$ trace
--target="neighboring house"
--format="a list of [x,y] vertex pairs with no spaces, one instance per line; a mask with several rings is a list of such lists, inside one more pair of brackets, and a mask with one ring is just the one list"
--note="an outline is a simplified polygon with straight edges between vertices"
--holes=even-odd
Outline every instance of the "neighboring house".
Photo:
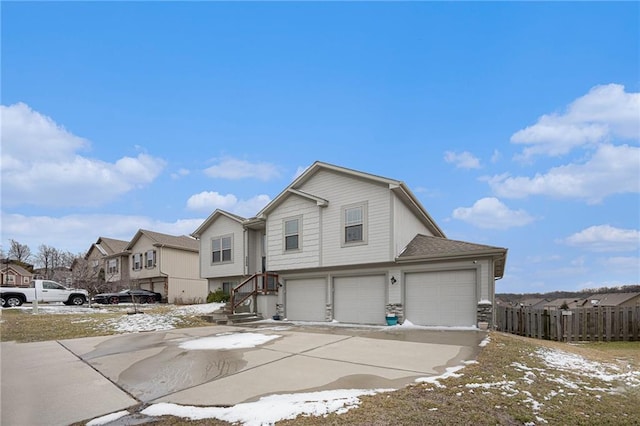
[[617,293],[595,294],[588,297],[583,303],[582,307],[635,307],[640,306],[640,292],[631,292],[629,293]]
[[[393,314],[416,325],[445,326],[491,326],[494,321],[495,280],[503,276],[508,249],[448,239],[410,190],[403,182],[316,161],[253,218],[247,219],[219,210],[212,213],[192,235],[200,240],[200,275],[208,280],[210,291],[243,285],[234,292],[246,293],[244,281],[253,284],[257,311],[269,316],[277,314],[290,320],[325,321],[366,324],[384,324],[386,314]],[[278,274],[273,282],[260,273]]]
[[102,278],[106,283],[110,283],[113,290],[129,287],[130,276],[129,271],[129,254],[126,249],[129,243],[128,241],[121,240],[103,237],[99,237],[86,253],[85,258],[95,278]]
[[518,305],[518,306],[536,309],[543,309],[545,305],[552,301],[551,300],[544,298],[529,298],[521,301]]
[[583,300],[579,299],[571,298],[558,298],[547,302],[542,305],[544,306],[537,305],[536,308],[542,309],[553,310],[557,310],[561,309],[566,305],[565,309],[572,309],[576,308],[581,307]]
[[199,260],[199,244],[197,240],[187,236],[174,236],[140,229],[125,249],[129,254],[130,276],[133,287],[138,287],[160,293],[170,303],[205,303],[207,296],[207,281],[199,276],[198,264]]
[[29,287],[30,284],[33,277],[33,274],[21,266],[13,263],[7,263],[3,260],[0,266],[0,283],[2,286]]

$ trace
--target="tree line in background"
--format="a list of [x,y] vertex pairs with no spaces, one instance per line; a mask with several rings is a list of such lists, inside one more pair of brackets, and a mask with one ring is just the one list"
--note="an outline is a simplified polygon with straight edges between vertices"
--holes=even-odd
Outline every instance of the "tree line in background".
[[33,274],[34,278],[54,280],[64,285],[72,285],[73,287],[86,289],[93,294],[111,290],[110,284],[106,282],[103,268],[97,271],[90,266],[83,253],[76,254],[43,244],[39,245],[37,253],[33,253],[28,245],[22,244],[10,238],[10,246],[6,252],[0,247],[0,257],[3,263],[0,267],[6,268],[8,264],[16,264]]
[[527,293],[523,294],[515,293],[497,293],[495,296],[506,302],[519,302],[524,298],[536,298],[552,300],[562,299],[564,298],[568,300],[573,299],[583,299],[594,294],[617,293],[629,293],[640,292],[640,284],[631,284],[622,286],[593,288],[575,292],[565,291],[556,291],[544,293]]

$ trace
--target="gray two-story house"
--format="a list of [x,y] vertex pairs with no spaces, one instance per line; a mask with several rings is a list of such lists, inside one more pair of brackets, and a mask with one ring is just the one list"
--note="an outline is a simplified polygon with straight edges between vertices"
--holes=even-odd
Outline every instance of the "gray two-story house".
[[507,249],[448,239],[404,182],[316,161],[253,218],[245,218],[220,210],[213,212],[192,235],[200,241],[200,276],[207,279],[209,291],[221,288],[234,294],[234,309],[243,304],[267,316],[278,315],[289,320],[306,321],[334,321],[359,324],[384,324],[386,315],[393,314],[416,325],[439,326],[490,326],[493,322],[495,279],[503,277]]

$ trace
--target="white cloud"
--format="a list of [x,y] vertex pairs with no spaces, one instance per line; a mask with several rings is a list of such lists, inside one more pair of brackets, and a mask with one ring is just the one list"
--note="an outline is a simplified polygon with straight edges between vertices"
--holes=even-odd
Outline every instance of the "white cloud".
[[[640,258],[636,256],[637,257],[628,256],[630,257],[619,256],[604,259],[602,262],[605,267],[619,272],[621,271],[636,272],[636,277],[640,275]],[[628,284],[632,284],[630,281]]]
[[456,153],[451,151],[447,151],[444,158],[447,163],[452,163],[456,165],[456,168],[471,169],[477,169],[481,167],[479,159],[474,156],[470,152],[466,151],[460,153]]
[[629,251],[638,250],[640,247],[640,231],[631,229],[626,229],[616,228],[609,225],[597,225],[585,229],[568,237],[564,241],[565,244],[596,252],[606,252]]
[[267,181],[279,177],[280,173],[278,167],[272,164],[262,162],[252,163],[242,160],[231,158],[225,158],[218,164],[210,167],[204,170],[205,174],[210,177],[234,180],[248,178],[256,178],[263,181]]
[[175,180],[188,175],[190,174],[190,171],[188,169],[182,168],[178,170],[178,171],[171,174],[171,178]]
[[224,210],[237,214],[244,217],[252,217],[271,201],[270,197],[264,194],[258,195],[247,200],[240,200],[233,194],[222,195],[214,191],[205,191],[191,196],[187,201],[187,208],[196,211],[211,212],[218,208]]
[[507,229],[513,227],[524,226],[534,221],[533,217],[523,210],[512,210],[496,198],[484,198],[475,202],[473,206],[468,208],[463,207],[457,208],[453,211],[453,217],[481,228]]
[[187,208],[191,210],[214,210],[218,208],[225,210],[228,210],[237,204],[238,200],[237,197],[232,194],[223,195],[213,191],[208,191],[193,195],[187,200]]
[[60,217],[42,216],[27,216],[2,212],[2,244],[4,248],[8,247],[9,239],[13,239],[30,247],[31,251],[35,254],[40,245],[44,244],[75,253],[85,252],[100,236],[124,240],[130,240],[139,229],[149,229],[171,235],[189,235],[202,224],[205,218],[183,219],[172,222],[165,222],[144,216],[113,215],[109,214],[75,215],[69,215]]
[[511,138],[511,143],[526,145],[520,158],[527,160],[536,155],[560,156],[569,152],[576,147],[593,145],[598,143],[609,142],[613,138],[636,140],[640,139],[640,93],[626,93],[623,85],[613,84],[593,87],[587,94],[571,103],[564,114],[549,114],[541,116],[537,123],[515,133]]
[[537,174],[533,177],[510,177],[506,175],[500,175],[487,179],[496,195],[508,198],[522,198],[532,195],[546,195],[559,198],[573,198],[584,199],[590,203],[597,203],[606,197],[614,194],[633,193],[640,193],[640,148],[625,145],[616,146],[606,144],[598,147],[593,156],[583,164],[572,164],[552,168],[547,174]]
[[87,150],[90,146],[88,141],[72,134],[49,118],[33,110],[23,103],[19,103],[9,106],[2,106],[2,172],[3,192],[2,197],[4,205],[79,206],[101,205],[135,188],[149,184],[156,178],[165,166],[165,161],[143,153],[135,157],[123,157],[114,163],[110,163],[78,155],[79,150]]

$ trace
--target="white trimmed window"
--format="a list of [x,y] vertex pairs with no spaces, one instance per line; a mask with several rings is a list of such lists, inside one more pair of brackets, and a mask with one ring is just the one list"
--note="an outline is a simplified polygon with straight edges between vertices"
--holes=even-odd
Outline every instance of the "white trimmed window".
[[296,251],[300,249],[300,218],[293,218],[284,220],[284,251]]
[[10,273],[9,273],[5,276],[6,278],[6,283],[11,285],[15,285],[15,275]]
[[133,255],[132,269],[137,271],[142,269],[142,253],[137,253]]
[[156,265],[156,251],[154,250],[148,250],[145,254],[145,267],[148,269],[154,268]]
[[342,241],[344,245],[359,244],[365,244],[367,241],[367,225],[366,221],[367,215],[367,206],[366,202],[361,204],[346,206],[342,208],[343,237]]
[[118,273],[118,259],[109,259],[107,263],[107,270],[108,274],[114,274]]
[[232,262],[232,242],[233,240],[231,236],[220,236],[212,239],[212,263],[219,263]]

